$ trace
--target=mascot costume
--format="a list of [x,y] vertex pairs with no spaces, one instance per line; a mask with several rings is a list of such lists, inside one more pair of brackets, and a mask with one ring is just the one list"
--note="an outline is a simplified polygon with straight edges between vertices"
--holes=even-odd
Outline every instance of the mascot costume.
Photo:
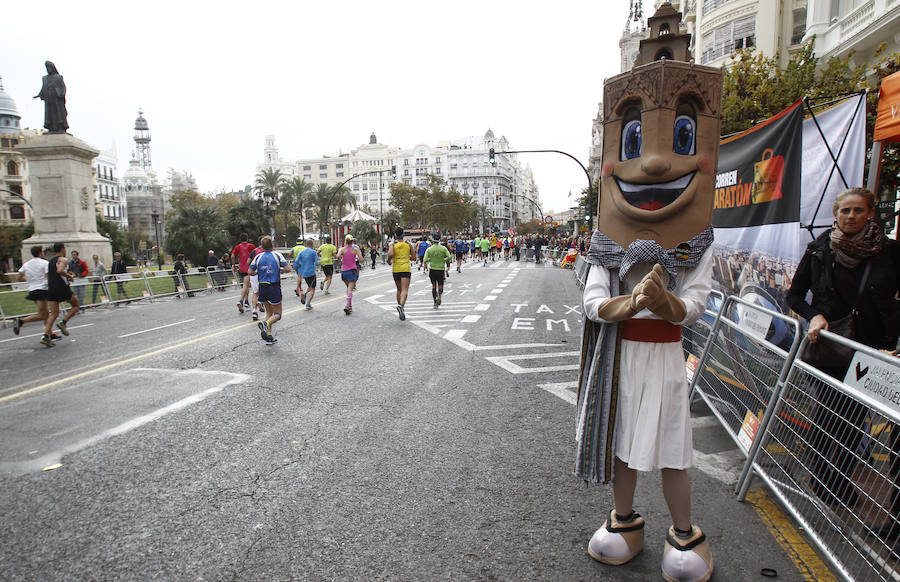
[[614,507],[588,544],[589,555],[604,564],[621,565],[635,557],[643,548],[644,520],[632,507],[638,471],[661,470],[663,492],[672,521],[665,538],[662,571],[665,581],[708,581],[713,571],[713,558],[704,533],[691,521],[690,484],[686,469],[692,464],[692,443],[688,389],[680,330],[702,316],[711,285],[713,232],[711,222],[720,125],[722,70],[693,64],[690,54],[690,35],[679,33],[681,14],[665,2],[649,20],[650,38],[643,40],[633,70],[605,80],[601,192],[597,224],[586,259],[592,266],[585,285],[583,301],[585,322],[579,378],[576,475],[591,483],[612,483]]

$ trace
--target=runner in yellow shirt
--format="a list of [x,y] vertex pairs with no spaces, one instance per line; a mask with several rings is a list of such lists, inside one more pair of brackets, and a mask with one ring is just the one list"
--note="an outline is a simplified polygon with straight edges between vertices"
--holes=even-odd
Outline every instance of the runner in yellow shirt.
[[324,295],[330,295],[330,286],[332,281],[334,256],[338,249],[331,243],[331,237],[327,235],[324,239],[325,243],[320,246],[317,251],[320,258],[320,263],[324,278],[320,283],[320,289],[324,290]]
[[407,299],[409,286],[411,279],[411,266],[410,259],[413,253],[411,245],[404,240],[404,228],[398,227],[395,232],[395,242],[389,246],[387,262],[392,265],[393,277],[396,285],[397,309],[400,320],[405,320],[405,304]]

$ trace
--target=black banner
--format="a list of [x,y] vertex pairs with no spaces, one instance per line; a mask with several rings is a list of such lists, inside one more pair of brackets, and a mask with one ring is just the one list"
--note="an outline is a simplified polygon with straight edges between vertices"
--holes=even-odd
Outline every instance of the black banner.
[[802,134],[803,109],[800,100],[791,106],[765,122],[720,143],[715,188],[715,197],[712,221],[716,228],[745,227],[772,224],[798,222],[800,217]]

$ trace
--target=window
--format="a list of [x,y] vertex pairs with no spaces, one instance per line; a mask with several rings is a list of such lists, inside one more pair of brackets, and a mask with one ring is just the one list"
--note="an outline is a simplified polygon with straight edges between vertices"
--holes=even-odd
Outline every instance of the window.
[[304,165],[303,167],[303,171],[309,171],[311,170],[311,166],[309,165]]
[[368,189],[368,183],[363,183],[362,185],[362,189],[363,191],[367,191]]
[[793,22],[792,30],[791,45],[797,45],[801,43],[806,31],[806,14],[807,10],[805,6],[801,8],[794,9],[792,14]]
[[311,174],[304,174],[303,177],[303,179],[307,180],[311,180]]
[[436,157],[434,163],[437,165],[441,164],[441,159],[440,157]]
[[327,170],[327,165],[323,164],[320,164],[319,167],[320,170]]
[[17,176],[18,174],[18,165],[13,161],[9,161],[7,164],[7,174],[11,176]]
[[732,0],[703,0],[703,8],[704,16],[710,11],[722,6],[730,2]]
[[724,25],[703,36],[702,47],[702,65],[730,54],[739,49],[755,47],[755,16],[735,20]]
[[327,179],[327,173],[320,173],[319,176],[320,179]]
[[354,183],[353,186],[353,190],[355,191],[359,191],[359,185],[358,183]]
[[406,166],[410,165],[409,164],[409,159],[404,159],[403,161],[403,165]]
[[9,208],[10,219],[15,220],[25,220],[25,215],[24,206],[14,205]]
[[336,175],[336,177],[344,177],[344,172],[337,172]]
[[337,165],[336,163],[336,168],[341,169],[345,168],[343,163],[338,163]]

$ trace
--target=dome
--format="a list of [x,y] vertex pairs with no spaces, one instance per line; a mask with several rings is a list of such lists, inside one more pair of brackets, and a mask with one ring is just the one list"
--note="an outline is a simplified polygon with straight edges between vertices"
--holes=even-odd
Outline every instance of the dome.
[[128,169],[122,178],[127,182],[144,182],[148,183],[151,181],[147,173],[141,166],[139,161],[134,157],[130,160]]
[[136,118],[135,123],[134,130],[149,130],[149,126],[146,120],[143,116],[143,112],[140,108],[138,112],[138,117]]
[[485,134],[484,137],[485,140],[491,140],[495,138],[493,131],[489,128]]
[[5,92],[2,82],[2,78],[0,78],[0,116],[11,116],[20,119],[21,117],[17,109],[15,102],[9,94]]

